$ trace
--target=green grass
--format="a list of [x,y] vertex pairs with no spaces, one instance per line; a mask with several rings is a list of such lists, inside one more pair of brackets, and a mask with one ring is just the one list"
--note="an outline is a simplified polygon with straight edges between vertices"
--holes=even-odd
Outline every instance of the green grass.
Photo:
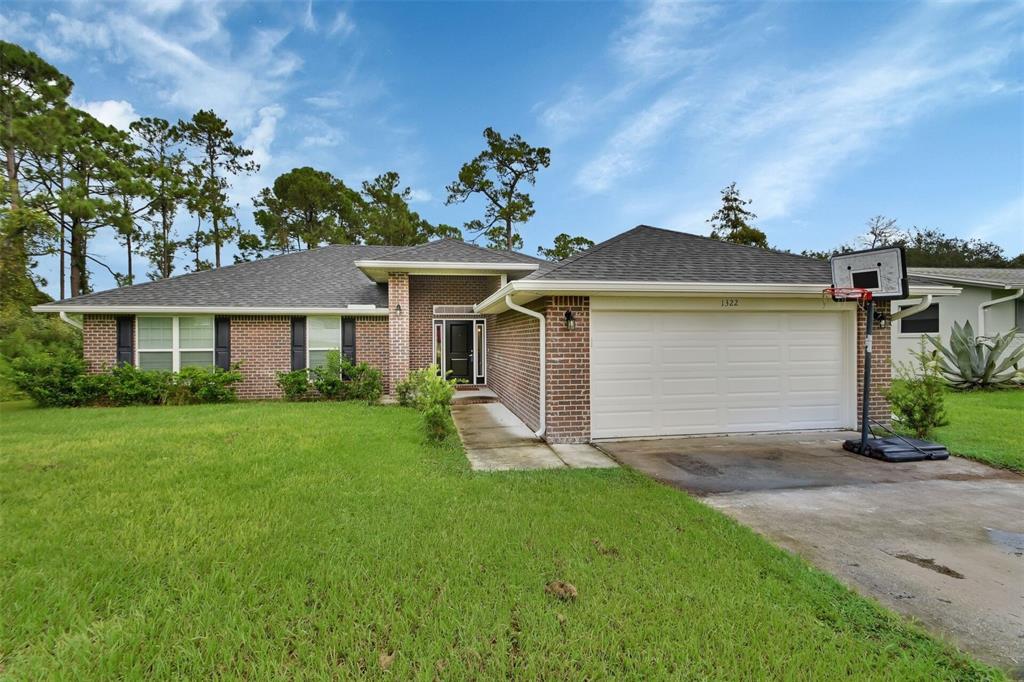
[[[68,678],[329,677],[384,676],[396,679],[545,678],[890,679],[978,679],[1002,675],[973,661],[687,496],[626,470],[473,474],[456,443],[436,448],[423,445],[419,415],[407,409],[346,404],[263,404],[216,406],[59,410],[5,409],[0,430],[0,678]],[[544,592],[545,583],[568,580],[580,590],[575,602],[561,603]],[[384,673],[381,654],[395,656]]]
[[946,446],[951,452],[978,460],[994,466],[1024,472],[1024,390],[1014,390],[974,392],[969,393],[949,392],[946,398],[946,410],[951,424],[935,431],[934,438]]

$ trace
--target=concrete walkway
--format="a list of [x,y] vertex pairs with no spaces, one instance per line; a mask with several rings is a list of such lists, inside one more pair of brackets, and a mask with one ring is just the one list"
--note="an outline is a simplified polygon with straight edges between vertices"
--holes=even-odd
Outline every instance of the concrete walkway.
[[618,466],[615,462],[595,448],[587,444],[548,444],[536,437],[531,429],[500,403],[494,402],[481,404],[455,404],[452,408],[452,414],[472,468],[479,471],[524,470],[574,468],[612,468]]

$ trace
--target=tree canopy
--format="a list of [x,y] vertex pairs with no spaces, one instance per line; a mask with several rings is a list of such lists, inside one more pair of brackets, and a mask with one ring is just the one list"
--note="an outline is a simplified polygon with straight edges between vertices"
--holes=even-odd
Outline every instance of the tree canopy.
[[471,220],[465,224],[466,232],[486,237],[491,248],[511,250],[521,248],[524,242],[515,227],[530,220],[535,213],[533,199],[521,189],[524,184],[535,185],[537,171],[550,165],[550,149],[545,147],[532,147],[516,133],[507,139],[489,126],[483,133],[487,148],[460,168],[457,179],[446,187],[448,194],[446,204],[462,203],[475,193],[484,196],[487,202],[483,219]]
[[293,169],[277,177],[271,187],[265,188],[254,199],[254,220],[263,232],[263,243],[268,250],[280,252],[316,247],[326,243],[356,243],[361,232],[361,199],[358,194],[328,172],[316,170],[309,166]]
[[586,250],[594,246],[594,242],[586,237],[578,236],[571,236],[567,233],[561,233],[554,238],[552,247],[548,248],[542,247],[538,247],[538,255],[550,261],[562,261],[576,254]]
[[753,201],[741,197],[735,181],[721,191],[722,206],[706,221],[712,226],[711,237],[718,240],[762,248],[769,248],[766,234],[752,225],[752,221],[758,217],[752,211],[746,208]]

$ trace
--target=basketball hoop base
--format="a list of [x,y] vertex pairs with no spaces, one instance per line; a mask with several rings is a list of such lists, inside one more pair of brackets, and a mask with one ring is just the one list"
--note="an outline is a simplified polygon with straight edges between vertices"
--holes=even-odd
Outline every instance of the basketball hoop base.
[[928,460],[946,460],[949,456],[948,450],[942,445],[913,438],[895,437],[887,438],[869,438],[863,442],[859,439],[852,439],[844,441],[843,446],[845,450],[886,462],[910,462]]

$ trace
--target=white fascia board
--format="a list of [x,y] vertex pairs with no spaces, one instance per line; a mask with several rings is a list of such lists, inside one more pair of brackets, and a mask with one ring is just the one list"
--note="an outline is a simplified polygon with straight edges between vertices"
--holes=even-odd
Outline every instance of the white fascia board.
[[384,316],[388,315],[388,308],[359,308],[341,307],[321,308],[299,307],[260,307],[176,306],[100,305],[76,305],[72,303],[51,303],[33,306],[32,311],[43,313],[58,312],[84,314],[171,314],[176,315],[193,314],[234,315],[299,315]]
[[[513,280],[475,306],[476,313],[492,312],[497,308],[503,309],[506,295],[523,292],[538,295],[591,295],[598,294],[627,296],[631,295],[644,296],[711,296],[724,294],[733,295],[762,296],[821,297],[828,284],[692,282],[610,281],[584,280],[538,280]],[[960,290],[952,287],[939,285],[934,287],[913,287],[913,294],[954,295],[959,294]]]

